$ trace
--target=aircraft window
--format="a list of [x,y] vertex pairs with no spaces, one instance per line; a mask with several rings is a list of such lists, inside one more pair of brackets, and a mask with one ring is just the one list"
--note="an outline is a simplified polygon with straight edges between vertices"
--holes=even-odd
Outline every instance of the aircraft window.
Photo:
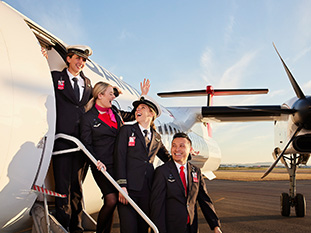
[[164,124],[164,133],[167,134],[168,134],[168,129],[166,124]]
[[113,100],[112,102],[112,106],[113,105],[116,107],[118,107],[116,108],[120,110],[121,108],[119,104],[116,100]]
[[163,134],[162,127],[160,126],[158,126],[158,132],[161,134]]
[[170,125],[168,126],[170,130],[170,133],[173,133],[173,130],[171,126]]

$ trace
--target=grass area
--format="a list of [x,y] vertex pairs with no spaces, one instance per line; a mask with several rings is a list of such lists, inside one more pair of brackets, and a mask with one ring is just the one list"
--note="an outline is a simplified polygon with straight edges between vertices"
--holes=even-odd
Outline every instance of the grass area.
[[264,170],[268,169],[268,167],[219,167],[218,170]]
[[[278,167],[272,170],[272,171],[268,176],[263,179],[261,179],[261,178],[264,173],[268,168],[266,167],[223,167],[215,171],[216,179],[234,180],[245,181],[257,181],[280,180],[289,180],[289,176],[286,168],[282,168]],[[296,179],[299,180],[311,180],[311,168],[298,168],[296,175]]]

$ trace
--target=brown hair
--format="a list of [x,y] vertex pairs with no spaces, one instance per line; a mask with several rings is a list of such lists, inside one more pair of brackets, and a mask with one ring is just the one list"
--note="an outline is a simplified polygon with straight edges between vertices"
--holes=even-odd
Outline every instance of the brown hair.
[[67,61],[67,57],[73,58],[71,57],[75,54],[72,52],[68,53],[67,52],[66,61],[65,59],[67,67],[69,67],[69,62]]

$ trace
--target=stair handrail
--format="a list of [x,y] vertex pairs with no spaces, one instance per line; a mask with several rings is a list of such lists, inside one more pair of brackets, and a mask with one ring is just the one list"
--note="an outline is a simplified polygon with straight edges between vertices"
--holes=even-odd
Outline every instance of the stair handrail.
[[[149,218],[140,208],[129,196],[121,187],[111,176],[103,167],[100,171],[101,171],[105,176],[112,184],[125,198],[129,203],[135,210],[146,222],[149,226],[153,229],[154,233],[160,233],[155,225]],[[61,138],[74,142],[77,146],[77,148],[68,149],[59,151],[53,152],[53,155],[68,153],[70,152],[82,150],[85,154],[94,164],[95,165],[97,164],[97,160],[94,157],[86,148],[80,140],[75,137],[61,133],[59,133],[55,135],[55,140]]]

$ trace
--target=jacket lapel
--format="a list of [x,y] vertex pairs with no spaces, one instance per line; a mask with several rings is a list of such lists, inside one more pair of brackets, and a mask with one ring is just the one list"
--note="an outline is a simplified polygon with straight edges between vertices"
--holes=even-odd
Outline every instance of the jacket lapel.
[[80,101],[80,102],[84,103],[87,103],[91,94],[92,89],[91,84],[89,79],[85,77],[82,71],[81,70],[80,75],[84,80],[84,89],[82,97]]
[[111,108],[115,116],[117,122],[118,128],[119,130],[120,128],[123,124],[123,120],[119,113],[113,108],[115,107],[113,107]]
[[161,140],[160,136],[155,130],[151,128],[151,139],[149,149],[148,156],[149,160],[150,158],[153,154],[155,154],[154,152],[157,148],[159,143]]
[[172,174],[172,175],[177,178],[175,178],[177,182],[180,189],[180,190],[184,196],[186,196],[184,187],[180,177],[179,172],[175,163],[174,160],[171,160],[167,163],[169,163],[170,170]]
[[136,133],[136,134],[138,138],[141,142],[146,151],[147,154],[147,150],[144,136],[143,135],[137,122],[136,124],[135,122],[134,126]]
[[78,102],[76,98],[72,87],[71,82],[69,79],[69,77],[67,73],[67,69],[65,68],[62,72],[60,77],[59,80],[63,80],[64,82],[64,87],[63,94],[74,103],[77,104]]
[[193,171],[194,167],[188,162],[187,163],[187,172],[188,184],[187,188],[188,188],[187,192],[188,196],[187,199],[189,199],[190,195],[190,191],[194,189],[192,188],[193,184],[193,180],[192,173],[194,170]]

